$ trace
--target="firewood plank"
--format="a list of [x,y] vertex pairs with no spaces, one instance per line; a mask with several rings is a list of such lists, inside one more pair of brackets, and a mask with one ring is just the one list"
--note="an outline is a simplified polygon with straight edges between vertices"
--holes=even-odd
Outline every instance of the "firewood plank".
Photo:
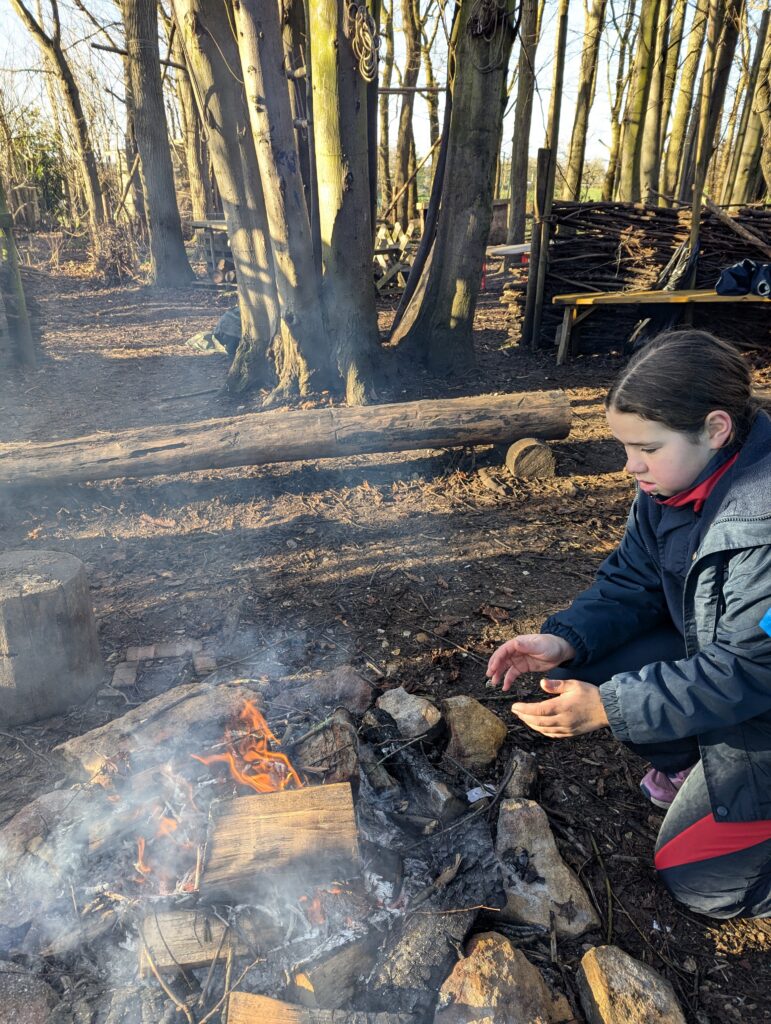
[[418,1018],[411,1014],[389,1013],[373,1013],[339,1010],[320,1010],[307,1008],[287,1003],[267,997],[239,992],[232,992],[228,999],[228,1024],[416,1024]]
[[223,800],[212,803],[200,888],[201,894],[211,898],[222,896],[240,897],[246,889],[259,887],[264,875],[273,881],[294,876],[306,886],[350,876],[358,869],[358,841],[351,788],[347,782]]
[[[179,967],[200,967],[227,956],[230,949],[238,956],[247,952],[245,945],[232,930],[226,937],[227,926],[223,921],[207,911],[195,910],[185,911],[165,911],[146,916],[143,921],[141,931],[142,938],[155,966],[161,970]],[[144,969],[149,962],[144,947],[140,955],[140,968]]]

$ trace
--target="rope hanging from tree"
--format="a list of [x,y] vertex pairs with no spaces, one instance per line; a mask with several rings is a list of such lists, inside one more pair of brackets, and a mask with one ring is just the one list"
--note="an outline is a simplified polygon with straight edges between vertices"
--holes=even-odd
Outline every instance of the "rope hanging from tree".
[[500,69],[506,61],[503,55],[506,51],[505,40],[506,23],[509,22],[515,37],[518,31],[522,13],[522,4],[513,3],[512,0],[474,0],[470,16],[466,27],[470,36],[483,39],[492,44],[489,63],[482,65],[475,64],[479,72],[488,73]]
[[364,4],[353,1],[346,4],[344,22],[344,35],[351,40],[353,51],[358,63],[359,72],[364,80],[368,83],[374,82],[377,76],[380,40],[376,23]]

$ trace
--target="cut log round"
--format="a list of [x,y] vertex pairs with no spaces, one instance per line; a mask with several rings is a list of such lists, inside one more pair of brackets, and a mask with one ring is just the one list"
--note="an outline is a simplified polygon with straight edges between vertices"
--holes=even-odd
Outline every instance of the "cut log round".
[[45,484],[185,472],[196,470],[346,456],[355,454],[488,444],[509,444],[520,437],[565,438],[570,430],[571,414],[568,399],[562,391],[555,391],[423,401],[370,407],[339,407],[309,410],[288,409],[198,422],[157,426],[114,434],[104,433],[65,441],[0,446],[0,484]]
[[555,474],[556,462],[553,452],[546,444],[533,438],[523,438],[511,445],[507,451],[505,463],[511,474],[516,477],[526,479],[546,479],[553,478]]
[[105,671],[98,645],[96,626],[84,564],[67,553],[48,551],[9,551],[0,555],[0,724],[17,725],[58,714],[88,698],[103,679]]

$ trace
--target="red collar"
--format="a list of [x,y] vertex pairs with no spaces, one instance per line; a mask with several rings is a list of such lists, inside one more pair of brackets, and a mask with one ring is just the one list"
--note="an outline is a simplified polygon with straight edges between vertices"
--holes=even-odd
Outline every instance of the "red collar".
[[700,513],[705,502],[720,479],[733,465],[738,457],[738,451],[702,482],[688,489],[661,501],[660,504],[672,507],[682,507],[692,503],[695,513]]

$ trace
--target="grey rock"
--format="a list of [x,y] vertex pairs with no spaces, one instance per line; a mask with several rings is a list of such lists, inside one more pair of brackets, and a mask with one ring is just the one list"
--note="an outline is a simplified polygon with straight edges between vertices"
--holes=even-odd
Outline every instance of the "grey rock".
[[553,913],[556,933],[560,938],[573,938],[600,926],[599,918],[575,872],[565,863],[560,855],[544,811],[535,801],[520,798],[503,801],[499,813],[496,852],[503,868],[507,903],[503,913],[504,919],[550,928]]

